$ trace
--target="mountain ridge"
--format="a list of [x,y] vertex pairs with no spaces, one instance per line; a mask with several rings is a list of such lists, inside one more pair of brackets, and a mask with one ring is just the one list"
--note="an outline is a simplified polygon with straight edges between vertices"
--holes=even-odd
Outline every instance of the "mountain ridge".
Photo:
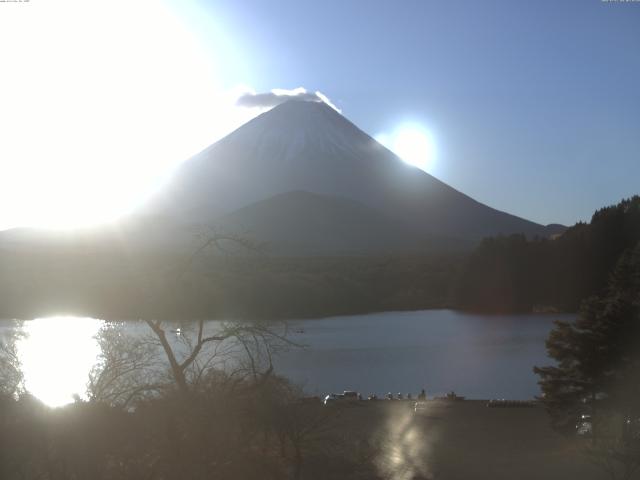
[[413,228],[422,236],[456,237],[476,241],[490,235],[521,233],[531,236],[547,236],[558,231],[558,227],[547,227],[485,205],[423,171],[408,165],[335,110],[319,102],[288,101],[253,119],[182,164],[173,181],[146,207],[149,211],[166,213],[186,221],[201,223],[213,222],[237,210],[286,192],[303,191],[334,197],[349,198]]

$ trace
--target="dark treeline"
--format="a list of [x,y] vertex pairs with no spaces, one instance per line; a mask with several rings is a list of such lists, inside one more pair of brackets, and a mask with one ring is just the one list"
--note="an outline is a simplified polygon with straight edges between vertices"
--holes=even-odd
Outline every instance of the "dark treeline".
[[485,239],[465,263],[456,286],[455,301],[460,307],[472,310],[498,312],[545,310],[577,311],[582,300],[601,291],[605,286],[611,271],[622,254],[640,242],[640,196],[635,196],[618,204],[597,210],[589,223],[578,223],[563,234],[554,239],[527,239],[521,235]]
[[441,308],[450,305],[450,286],[456,274],[457,256],[396,256],[388,257],[323,258],[319,257],[282,259],[274,258],[265,258],[258,262],[254,259],[237,260],[226,268],[218,268],[211,276],[221,279],[220,285],[224,286],[220,293],[219,303],[222,313],[247,317],[262,316],[279,318],[313,317],[383,311]]
[[224,255],[205,252],[194,258],[188,272],[181,271],[189,256],[139,251],[134,253],[115,249],[101,249],[88,246],[84,248],[47,247],[0,251],[0,318],[29,318],[60,313],[115,319],[154,318],[180,319],[209,318],[307,318],[378,311],[442,308],[451,305],[450,291],[462,257],[457,254],[426,256],[300,257],[281,257],[262,255]]

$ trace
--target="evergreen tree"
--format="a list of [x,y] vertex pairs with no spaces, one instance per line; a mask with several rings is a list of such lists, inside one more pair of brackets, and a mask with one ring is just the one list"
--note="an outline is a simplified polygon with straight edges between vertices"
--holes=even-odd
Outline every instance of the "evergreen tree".
[[640,413],[640,243],[632,250],[627,250],[619,260],[602,295],[590,298],[583,302],[578,319],[574,322],[557,322],[547,341],[547,350],[558,365],[534,368],[535,373],[539,375],[543,398],[557,429],[571,429],[577,416],[588,408],[595,418],[616,415],[622,418],[636,419]]

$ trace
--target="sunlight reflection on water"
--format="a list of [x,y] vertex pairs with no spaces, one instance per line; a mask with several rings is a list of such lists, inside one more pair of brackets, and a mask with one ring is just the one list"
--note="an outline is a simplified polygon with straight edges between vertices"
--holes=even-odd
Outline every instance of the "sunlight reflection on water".
[[76,395],[84,398],[89,372],[96,363],[100,350],[96,337],[104,321],[91,318],[71,317],[51,317],[22,322],[20,330],[23,334],[16,342],[18,356],[24,377],[25,389],[48,406],[56,407],[71,403]]
[[[404,402],[400,402],[402,406],[390,409],[386,424],[382,432],[378,432],[384,440],[382,447],[376,462],[382,476],[391,480],[405,480],[424,479],[432,477],[430,462],[432,446],[437,441],[437,431],[433,428],[424,429],[423,420],[427,413],[415,414]],[[433,408],[430,404],[429,411]]]

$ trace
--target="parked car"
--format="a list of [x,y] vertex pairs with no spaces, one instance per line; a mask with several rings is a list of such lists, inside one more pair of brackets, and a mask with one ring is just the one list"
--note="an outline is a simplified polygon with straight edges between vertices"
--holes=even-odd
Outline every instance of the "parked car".
[[324,405],[327,405],[343,401],[357,401],[361,398],[358,393],[354,391],[344,391],[343,393],[335,394],[337,393],[332,393],[325,396],[323,401]]
[[359,396],[358,392],[353,391],[349,391],[345,390],[342,394],[345,400],[359,400]]

